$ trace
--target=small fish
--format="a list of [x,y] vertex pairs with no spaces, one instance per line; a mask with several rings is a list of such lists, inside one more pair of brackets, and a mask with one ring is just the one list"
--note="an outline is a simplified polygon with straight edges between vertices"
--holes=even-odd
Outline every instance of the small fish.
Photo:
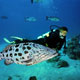
[[58,55],[58,54],[54,48],[54,50],[52,49],[39,44],[31,42],[28,42],[26,43],[12,44],[7,46],[0,54],[0,60],[5,59],[4,63],[7,65],[14,63],[18,64],[27,65],[31,65],[36,64],[43,61],[47,60],[54,57]]
[[60,21],[60,18],[52,16],[48,17],[49,16],[46,16],[46,20],[55,21],[56,22]]
[[25,22],[35,22],[37,19],[34,17],[25,17]]
[[1,16],[2,19],[8,19],[8,17],[6,16]]
[[38,3],[44,1],[42,0],[31,0],[32,5],[34,3]]

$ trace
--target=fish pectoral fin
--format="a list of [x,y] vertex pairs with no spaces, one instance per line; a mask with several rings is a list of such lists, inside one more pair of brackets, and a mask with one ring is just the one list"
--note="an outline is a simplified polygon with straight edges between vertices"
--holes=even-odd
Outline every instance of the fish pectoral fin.
[[9,60],[5,60],[4,63],[5,65],[9,65],[13,63],[13,61]]

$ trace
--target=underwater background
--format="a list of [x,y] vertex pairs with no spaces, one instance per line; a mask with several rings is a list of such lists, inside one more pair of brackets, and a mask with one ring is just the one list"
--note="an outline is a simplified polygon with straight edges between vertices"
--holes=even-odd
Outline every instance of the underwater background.
[[[15,40],[9,37],[14,36],[16,36],[29,39],[35,39],[39,36],[49,31],[50,29],[49,25],[67,26],[67,27],[69,30],[68,34],[67,35],[67,39],[70,39],[75,36],[79,34],[80,34],[80,0],[39,0],[32,0],[35,2],[31,3],[31,0],[0,0],[0,51],[1,51],[6,47],[4,46],[9,45],[2,39],[5,37],[12,41],[13,40]],[[32,76],[36,76],[37,80],[80,80],[80,60],[71,59],[66,55],[64,56],[62,56],[61,59],[67,61],[67,62],[69,66],[67,67],[60,67],[62,68],[55,67],[57,63],[50,61],[52,62],[45,61],[38,64],[37,64],[30,66],[20,65],[16,64],[12,64],[7,66],[4,64],[4,60],[0,61],[0,80],[30,80],[28,79]],[[51,16],[55,17],[59,19],[59,21],[53,20],[55,21],[46,20],[46,16]],[[27,18],[31,18],[32,17],[36,20],[28,20],[27,22]],[[80,43],[80,41],[78,42]],[[78,45],[80,46],[80,44]],[[79,48],[80,51],[80,47]],[[61,51],[62,53],[62,50]]]

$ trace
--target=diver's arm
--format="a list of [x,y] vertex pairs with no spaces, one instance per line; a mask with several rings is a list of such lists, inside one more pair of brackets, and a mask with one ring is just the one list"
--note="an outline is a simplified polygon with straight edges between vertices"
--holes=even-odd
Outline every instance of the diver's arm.
[[56,29],[56,31],[52,32],[49,33],[49,38],[51,39],[55,39],[56,37],[56,40],[58,36],[59,38],[59,33]]
[[58,47],[57,45],[58,49],[59,51],[62,47],[62,45],[65,50],[66,48],[66,37],[63,43],[62,41]]
[[65,36],[64,48],[65,50],[67,46],[66,45],[66,38]]
[[37,39],[43,38],[46,37],[44,36],[49,37],[49,32],[47,32],[37,37]]
[[64,44],[61,44],[56,47],[57,50],[61,50],[61,49],[63,45]]

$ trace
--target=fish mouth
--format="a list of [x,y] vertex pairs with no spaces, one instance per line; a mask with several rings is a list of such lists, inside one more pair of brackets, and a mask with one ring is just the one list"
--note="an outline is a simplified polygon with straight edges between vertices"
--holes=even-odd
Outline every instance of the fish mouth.
[[50,55],[49,59],[54,57],[58,56],[58,53],[55,52],[54,54]]
[[55,52],[53,55],[53,56],[57,56],[59,54]]
[[47,60],[52,58],[58,55],[59,54],[55,52],[54,54],[46,55],[45,54],[42,58],[41,56],[42,60]]
[[52,55],[58,55],[58,53],[56,52]]

